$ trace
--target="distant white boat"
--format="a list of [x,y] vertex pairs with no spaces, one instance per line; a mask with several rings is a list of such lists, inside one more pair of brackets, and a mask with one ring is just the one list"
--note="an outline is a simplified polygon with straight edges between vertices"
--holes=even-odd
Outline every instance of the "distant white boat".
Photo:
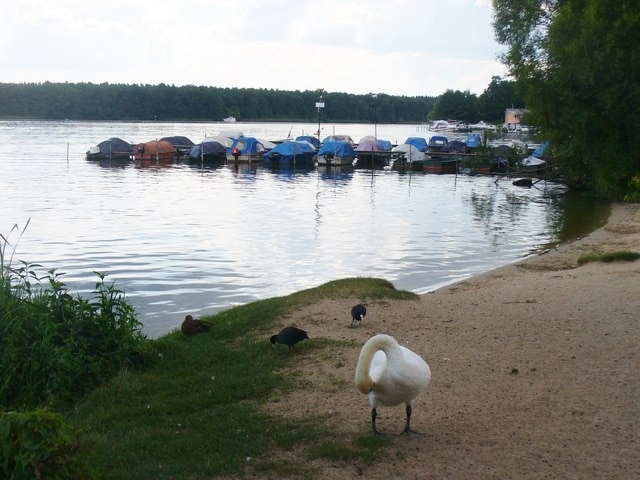
[[444,120],[436,120],[431,124],[430,129],[431,131],[448,130],[453,128],[453,124],[452,126],[448,121]]
[[232,116],[230,116],[225,118],[222,120],[226,123],[234,123],[236,122],[236,118]]

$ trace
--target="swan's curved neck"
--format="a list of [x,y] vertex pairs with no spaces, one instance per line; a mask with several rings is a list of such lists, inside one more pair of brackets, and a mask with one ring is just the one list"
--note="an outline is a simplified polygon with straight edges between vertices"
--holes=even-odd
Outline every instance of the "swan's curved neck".
[[374,356],[377,351],[382,350],[388,357],[396,355],[398,350],[398,344],[393,338],[386,335],[377,335],[367,341],[361,351],[356,368],[355,381],[357,388],[363,393],[369,393],[373,385],[373,382],[369,374],[371,363]]

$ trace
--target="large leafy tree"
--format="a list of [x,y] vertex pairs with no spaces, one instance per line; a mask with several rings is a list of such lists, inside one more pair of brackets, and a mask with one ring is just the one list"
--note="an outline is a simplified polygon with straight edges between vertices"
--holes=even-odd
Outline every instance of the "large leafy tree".
[[632,178],[640,173],[640,81],[640,3],[636,0],[620,0],[613,2],[605,0],[492,0],[495,11],[494,24],[497,40],[508,47],[502,58],[522,88],[533,118],[553,145],[555,154],[572,179],[592,189],[603,197],[620,198],[632,187]]
[[516,89],[516,83],[511,80],[506,80],[494,75],[489,85],[485,90],[478,98],[478,112],[481,119],[497,123],[504,122],[505,108],[523,108],[525,105],[523,98],[518,93]]
[[453,119],[468,122],[477,122],[479,118],[477,106],[478,100],[476,96],[468,91],[448,90],[438,97],[429,116],[432,119]]

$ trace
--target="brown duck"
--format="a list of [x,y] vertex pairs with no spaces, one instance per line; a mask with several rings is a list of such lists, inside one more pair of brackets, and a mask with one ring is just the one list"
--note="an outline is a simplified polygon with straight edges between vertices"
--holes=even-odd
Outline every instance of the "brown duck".
[[192,334],[208,332],[211,327],[211,323],[203,320],[197,320],[192,317],[192,315],[187,315],[181,326],[182,332],[186,334]]

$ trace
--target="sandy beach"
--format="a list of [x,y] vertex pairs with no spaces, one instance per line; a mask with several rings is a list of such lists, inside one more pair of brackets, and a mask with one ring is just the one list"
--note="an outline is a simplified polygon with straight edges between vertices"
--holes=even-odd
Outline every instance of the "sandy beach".
[[[426,393],[415,402],[411,426],[426,435],[418,437],[397,436],[385,450],[385,458],[371,464],[318,461],[309,465],[311,478],[338,479],[358,478],[381,479],[640,479],[640,446],[638,441],[640,410],[639,340],[640,298],[640,261],[576,264],[580,255],[627,250],[640,251],[640,204],[614,204],[608,223],[588,236],[548,252],[420,296],[419,300],[383,301],[357,298],[319,302],[282,319],[282,326],[293,324],[308,330],[313,338],[329,338],[351,341],[352,347],[329,349],[322,355],[301,355],[294,372],[305,379],[305,387],[272,401],[274,411],[286,405],[287,416],[318,414],[343,438],[355,438],[371,430],[368,399],[355,388],[353,377],[360,347],[372,335],[385,332],[424,357],[432,368],[432,380]],[[384,431],[401,432],[406,414],[402,406],[379,408],[378,427]],[[350,307],[359,301],[367,304],[368,314],[360,327],[350,328]]]

